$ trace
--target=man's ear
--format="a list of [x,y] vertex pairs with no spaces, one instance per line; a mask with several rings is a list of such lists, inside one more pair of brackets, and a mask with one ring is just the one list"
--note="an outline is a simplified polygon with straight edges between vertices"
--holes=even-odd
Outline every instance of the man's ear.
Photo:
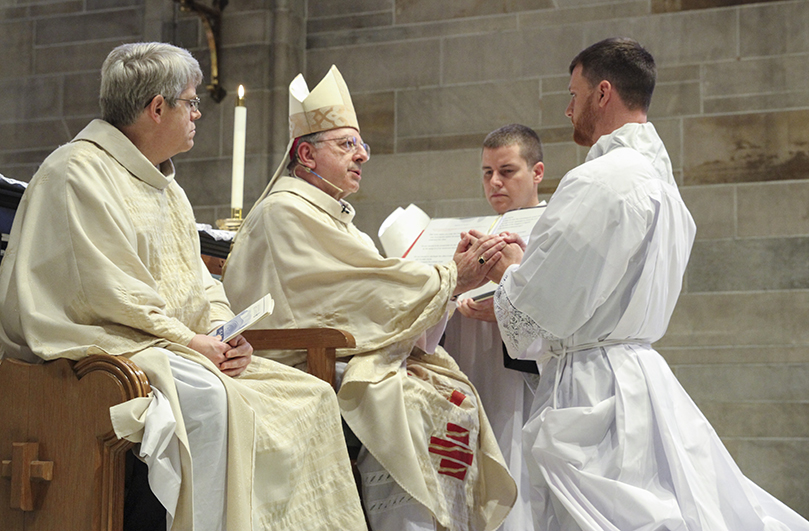
[[542,181],[544,174],[544,163],[540,161],[535,164],[532,170],[533,172],[533,183],[538,184]]
[[304,166],[310,169],[316,169],[317,165],[314,159],[314,146],[307,142],[301,142],[297,147],[297,154],[298,160],[300,165]]
[[596,89],[598,100],[597,99],[598,106],[603,108],[612,98],[614,95],[614,88],[609,81],[603,80],[597,85]]
[[158,124],[162,119],[162,118],[165,113],[168,106],[165,98],[161,95],[157,95],[150,101],[145,110],[146,114],[154,121]]

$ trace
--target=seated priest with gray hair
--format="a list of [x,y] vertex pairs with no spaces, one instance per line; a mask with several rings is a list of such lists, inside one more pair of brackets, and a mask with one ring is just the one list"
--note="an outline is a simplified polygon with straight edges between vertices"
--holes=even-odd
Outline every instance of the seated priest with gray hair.
[[[358,459],[366,514],[373,530],[493,530],[501,524],[516,499],[516,486],[508,472],[474,387],[438,343],[457,295],[482,284],[491,264],[485,262],[503,247],[496,242],[457,250],[454,260],[435,266],[380,255],[370,238],[353,225],[354,209],[345,197],[359,190],[363,164],[371,157],[369,147],[364,143],[348,89],[335,66],[311,92],[301,74],[290,83],[290,140],[283,162],[236,236],[222,282],[237,312],[270,292],[276,301],[275,310],[263,323],[266,328],[337,327],[353,333],[358,346],[337,352],[344,368],[338,399],[344,420],[362,444]],[[266,353],[287,364],[303,366],[304,354],[296,352]]]
[[218,324],[234,317],[221,284],[208,273],[200,257],[200,246],[191,205],[176,180],[171,156],[191,150],[201,114],[196,88],[203,79],[198,63],[187,51],[161,42],[120,45],[111,52],[102,66],[100,100],[103,119],[92,120],[72,141],[56,149],[41,165],[23,196],[0,269],[0,356],[36,362],[58,358],[79,359],[99,352],[130,358],[146,373],[154,392],[149,398],[117,405],[111,414],[117,435],[141,443],[138,455],[149,464],[149,483],[169,515],[163,527],[176,530],[365,529],[365,525],[340,426],[337,400],[329,384],[278,363],[252,356],[252,348],[241,335],[226,343],[208,335]]

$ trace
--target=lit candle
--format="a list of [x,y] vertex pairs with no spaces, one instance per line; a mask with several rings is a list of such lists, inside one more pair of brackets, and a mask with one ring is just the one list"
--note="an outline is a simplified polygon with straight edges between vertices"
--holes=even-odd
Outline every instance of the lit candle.
[[234,123],[233,157],[232,170],[232,186],[231,203],[232,217],[240,219],[243,205],[243,198],[245,155],[246,129],[246,108],[244,102],[244,88],[241,84],[238,89],[238,95],[235,108]]

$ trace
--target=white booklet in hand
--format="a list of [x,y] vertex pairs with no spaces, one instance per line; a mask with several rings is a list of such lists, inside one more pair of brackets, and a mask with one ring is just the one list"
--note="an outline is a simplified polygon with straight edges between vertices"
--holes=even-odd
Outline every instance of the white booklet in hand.
[[235,337],[264,317],[271,314],[274,308],[274,301],[269,293],[241,312],[232,319],[208,334],[218,338],[226,343]]

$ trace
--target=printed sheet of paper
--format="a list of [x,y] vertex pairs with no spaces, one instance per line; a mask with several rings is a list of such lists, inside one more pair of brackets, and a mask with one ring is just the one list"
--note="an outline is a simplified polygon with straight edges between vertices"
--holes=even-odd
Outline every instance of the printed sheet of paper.
[[513,232],[518,234],[527,242],[533,227],[544,209],[544,202],[539,207],[535,207],[511,211],[501,216],[495,215],[458,218],[437,218],[432,220],[420,209],[412,204],[405,209],[397,208],[385,221],[380,228],[379,236],[387,256],[400,256],[430,265],[445,263],[452,258],[459,242],[461,233],[474,229],[487,234],[503,232]]
[[215,330],[208,334],[219,338],[226,343],[235,337],[264,317],[272,313],[274,306],[274,301],[269,293],[241,312],[232,319]]
[[430,265],[445,263],[452,259],[459,242],[461,233],[475,228],[487,234],[497,220],[498,216],[480,216],[482,217],[458,218],[443,218],[433,219],[405,257],[414,260]]
[[529,237],[534,226],[544,210],[545,206],[540,206],[510,211],[504,214],[492,231],[492,233],[510,232],[519,234],[522,239],[527,243]]

